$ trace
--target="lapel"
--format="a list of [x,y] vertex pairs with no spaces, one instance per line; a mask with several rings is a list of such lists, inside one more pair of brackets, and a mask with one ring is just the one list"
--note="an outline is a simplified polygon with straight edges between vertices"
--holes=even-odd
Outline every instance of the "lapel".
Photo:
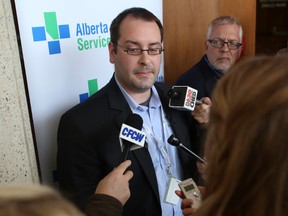
[[[130,108],[116,82],[114,76],[113,76],[108,85],[108,89],[107,93],[110,106],[111,110],[117,110],[119,113],[115,116],[114,123],[116,124],[120,131],[122,125],[126,120],[129,115],[133,113],[132,112]],[[133,154],[142,169],[148,180],[148,181],[152,188],[158,200],[160,201],[158,190],[156,175],[155,173],[153,164],[149,153],[147,149],[145,147],[140,149],[132,151],[130,154]],[[145,146],[147,146],[147,143],[145,143]],[[133,161],[132,163],[134,162],[135,163],[137,161]]]
[[[189,135],[189,131],[187,131],[187,128],[183,125],[186,125],[185,121],[185,117],[188,117],[188,115],[184,117],[183,112],[184,111],[178,111],[175,109],[169,107],[169,99],[167,95],[168,91],[171,87],[170,85],[164,84],[158,83],[160,84],[155,84],[155,86],[159,95],[166,117],[170,123],[172,130],[173,133],[181,142],[184,145],[189,149],[191,149],[191,144]],[[181,165],[186,164],[188,163],[186,162],[190,160],[190,156],[185,152],[177,149],[177,151]],[[183,168],[183,173],[185,176],[185,171]]]

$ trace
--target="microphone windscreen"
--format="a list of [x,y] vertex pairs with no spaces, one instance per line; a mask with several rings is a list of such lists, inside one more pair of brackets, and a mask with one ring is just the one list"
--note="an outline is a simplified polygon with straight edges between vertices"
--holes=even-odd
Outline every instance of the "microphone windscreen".
[[173,133],[168,139],[168,143],[174,146],[177,146],[178,147],[180,143],[180,142],[174,135]]
[[181,143],[174,135],[173,133],[168,139],[168,143],[174,146],[178,147],[186,152],[194,158],[194,159],[203,163],[206,163],[206,161],[190,150],[182,144]]
[[180,107],[184,105],[187,89],[187,87],[181,87],[183,86],[179,87],[178,86],[171,89],[170,89],[168,93],[168,97],[170,98],[170,106]]
[[140,130],[142,129],[143,121],[142,117],[139,115],[134,113],[130,115],[129,115],[127,119],[126,120],[125,124],[130,126],[136,129]]

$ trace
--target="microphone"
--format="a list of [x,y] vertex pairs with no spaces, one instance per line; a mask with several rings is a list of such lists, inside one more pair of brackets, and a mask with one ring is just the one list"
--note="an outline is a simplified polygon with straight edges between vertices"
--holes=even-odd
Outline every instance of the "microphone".
[[186,152],[190,155],[196,160],[206,164],[207,162],[202,158],[190,150],[179,141],[174,135],[173,133],[168,139],[168,143],[174,146],[178,147]]
[[120,142],[122,145],[123,150],[121,154],[120,163],[121,163],[126,160],[130,151],[144,146],[146,137],[145,135],[146,134],[141,131],[143,123],[143,120],[140,115],[134,113],[127,117],[125,124],[123,122],[120,132],[119,136]]
[[168,91],[169,103],[169,107],[184,111],[194,111],[196,104],[201,104],[202,102],[201,100],[197,100],[197,98],[198,90],[192,88],[188,86],[174,86]]

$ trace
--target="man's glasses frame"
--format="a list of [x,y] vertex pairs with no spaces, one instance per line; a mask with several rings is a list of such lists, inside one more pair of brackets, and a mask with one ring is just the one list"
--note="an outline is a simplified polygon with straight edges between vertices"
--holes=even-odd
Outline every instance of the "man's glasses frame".
[[142,54],[143,51],[147,51],[148,55],[157,55],[161,54],[164,49],[162,47],[158,48],[150,48],[146,49],[136,48],[125,48],[118,44],[119,43],[113,43],[115,44],[119,47],[125,52],[129,55],[137,56]]
[[225,42],[224,40],[220,39],[210,39],[206,40],[211,44],[212,47],[217,48],[221,48],[226,44],[228,46],[229,50],[236,50],[243,45],[241,44],[243,43],[241,43],[234,41],[229,41]]

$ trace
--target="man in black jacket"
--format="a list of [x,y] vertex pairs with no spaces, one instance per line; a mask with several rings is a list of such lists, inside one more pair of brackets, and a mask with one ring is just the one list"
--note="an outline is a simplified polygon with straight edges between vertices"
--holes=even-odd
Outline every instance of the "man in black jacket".
[[58,130],[58,151],[57,160],[60,182],[60,189],[76,203],[80,208],[84,209],[88,199],[94,192],[99,181],[119,164],[121,152],[121,148],[119,140],[119,134],[121,126],[132,113],[138,113],[143,119],[143,126],[142,130],[147,136],[145,147],[130,152],[128,158],[132,163],[129,168],[133,173],[133,177],[129,183],[131,194],[130,198],[124,206],[123,215],[132,216],[182,215],[180,201],[173,204],[167,202],[166,194],[169,188],[172,177],[181,180],[198,175],[195,162],[189,155],[180,151],[167,143],[168,137],[173,133],[188,148],[192,148],[186,113],[169,108],[167,93],[171,87],[163,83],[154,83],[159,73],[162,56],[163,28],[161,23],[155,15],[143,8],[130,8],[119,14],[112,22],[110,27],[111,41],[109,45],[109,55],[110,61],[115,67],[115,72],[109,83],[98,92],[82,103],[77,105],[66,112],[61,118]]
[[242,44],[243,32],[241,24],[235,16],[220,16],[212,21],[208,27],[207,38],[205,44],[205,54],[200,61],[193,66],[186,72],[180,76],[176,82],[176,85],[183,85],[191,87],[198,90],[197,98],[203,100],[203,104],[196,106],[195,110],[192,113],[193,118],[195,119],[194,124],[199,135],[199,143],[203,138],[203,129],[208,121],[209,119],[209,111],[211,104],[210,98],[213,90],[218,80],[233,66],[240,56],[243,48]]
[[236,17],[232,16],[220,16],[212,21],[210,25],[208,26],[207,39],[205,43],[205,54],[200,61],[179,77],[176,84],[187,85],[198,90],[198,98],[200,99],[204,97],[211,97],[211,94],[218,79],[234,65],[237,60],[240,56],[242,51],[242,42],[243,32],[242,27]]

